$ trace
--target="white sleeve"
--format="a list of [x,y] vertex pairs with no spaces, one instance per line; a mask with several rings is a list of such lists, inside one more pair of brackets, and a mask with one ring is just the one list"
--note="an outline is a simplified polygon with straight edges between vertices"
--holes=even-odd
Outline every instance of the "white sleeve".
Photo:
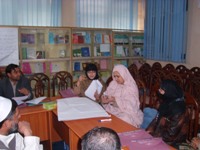
[[41,144],[40,146],[40,138],[35,136],[27,136],[25,137],[24,138],[24,150],[42,150],[43,148]]

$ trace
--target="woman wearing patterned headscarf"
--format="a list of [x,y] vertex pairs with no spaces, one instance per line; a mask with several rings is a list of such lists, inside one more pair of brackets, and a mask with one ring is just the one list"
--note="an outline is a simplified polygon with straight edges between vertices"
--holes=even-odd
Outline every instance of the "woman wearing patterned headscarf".
[[92,82],[94,80],[99,80],[103,87],[101,93],[98,93],[96,91],[94,96],[98,102],[99,100],[99,99],[102,94],[105,90],[106,86],[104,82],[100,78],[98,72],[98,70],[95,64],[91,63],[88,63],[85,69],[85,75],[80,76],[78,81],[77,82],[76,86],[74,88],[74,92],[79,96],[85,96],[85,92]]
[[162,139],[166,142],[171,145],[175,145],[177,143],[184,142],[186,139],[187,135],[188,123],[188,119],[185,102],[184,95],[184,94],[181,88],[175,81],[171,80],[163,80],[158,91],[158,94],[161,100],[161,101],[160,105],[158,109],[158,113],[148,127],[147,130],[149,133],[156,137],[162,137]]
[[140,127],[141,124],[143,120],[143,114],[141,110],[140,109],[139,95],[138,88],[136,84],[136,83],[126,67],[122,65],[116,65],[113,69],[112,76],[113,80],[109,85],[103,96],[101,98],[101,102],[106,111],[116,116],[130,124],[136,127]]

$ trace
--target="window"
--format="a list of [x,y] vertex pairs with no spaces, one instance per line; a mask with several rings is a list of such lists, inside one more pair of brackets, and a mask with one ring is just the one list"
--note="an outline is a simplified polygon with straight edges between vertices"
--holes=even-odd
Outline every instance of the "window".
[[185,62],[186,58],[186,44],[187,22],[187,0],[146,0],[146,12],[145,21],[144,44],[144,56],[148,59],[160,60],[164,61],[183,62]]
[[[77,23],[76,21],[77,26],[81,27],[100,28],[104,28],[123,29],[127,29],[136,30],[139,28],[138,25],[138,10],[140,10],[138,6],[140,6],[138,2],[138,0],[76,0],[76,13]],[[142,11],[145,9],[141,10]]]
[[0,25],[15,25],[34,26],[60,26],[61,24],[61,0],[0,0],[0,11],[1,9],[0,18]]

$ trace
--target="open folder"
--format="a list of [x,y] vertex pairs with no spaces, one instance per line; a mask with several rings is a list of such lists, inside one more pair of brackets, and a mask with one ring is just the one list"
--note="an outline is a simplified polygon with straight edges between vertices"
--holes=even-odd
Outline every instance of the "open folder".
[[110,116],[103,108],[103,107],[94,101],[90,100],[89,98],[83,97],[73,97],[71,98],[65,98],[57,100],[57,106],[58,120],[61,121],[73,120],[89,118],[104,117],[110,117]]

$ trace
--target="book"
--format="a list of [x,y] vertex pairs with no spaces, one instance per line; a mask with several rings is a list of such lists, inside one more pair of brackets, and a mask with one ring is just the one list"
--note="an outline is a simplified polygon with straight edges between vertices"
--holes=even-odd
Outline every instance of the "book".
[[74,71],[80,71],[81,70],[81,66],[80,62],[74,62]]
[[81,49],[81,53],[82,57],[89,57],[90,55],[89,47],[82,47]]
[[78,35],[78,43],[84,43],[84,36],[82,35]]
[[52,73],[61,71],[60,66],[58,63],[51,63],[50,66],[50,72]]
[[48,34],[48,38],[49,44],[54,44],[54,33],[53,32],[49,32]]
[[98,33],[96,33],[95,38],[95,43],[101,44],[102,42],[102,34]]
[[35,44],[35,35],[33,34],[27,34],[28,45],[29,44]]
[[73,57],[81,57],[82,53],[81,54],[81,49],[73,49]]
[[35,73],[41,73],[46,72],[46,67],[45,63],[40,62],[36,62],[38,63],[35,63],[35,68],[34,66],[35,70]]
[[26,62],[25,61],[22,65],[22,72],[25,74],[31,74],[32,73],[30,63]]
[[91,38],[89,33],[86,33],[85,35],[85,39],[84,39],[86,44],[90,44],[91,42]]
[[62,50],[59,50],[59,56],[60,58],[64,58],[66,54],[64,49],[60,49]]
[[72,40],[74,44],[78,43],[78,35],[75,33],[74,32]]
[[107,69],[107,60],[106,59],[102,59],[99,61],[100,65],[100,69]]
[[24,46],[22,49],[22,59],[27,59],[27,50]]
[[36,51],[36,59],[44,59],[45,57],[45,51]]
[[110,36],[111,35],[103,34],[103,43],[111,43]]
[[26,49],[27,53],[27,59],[36,59],[36,53],[35,48],[29,47]]

